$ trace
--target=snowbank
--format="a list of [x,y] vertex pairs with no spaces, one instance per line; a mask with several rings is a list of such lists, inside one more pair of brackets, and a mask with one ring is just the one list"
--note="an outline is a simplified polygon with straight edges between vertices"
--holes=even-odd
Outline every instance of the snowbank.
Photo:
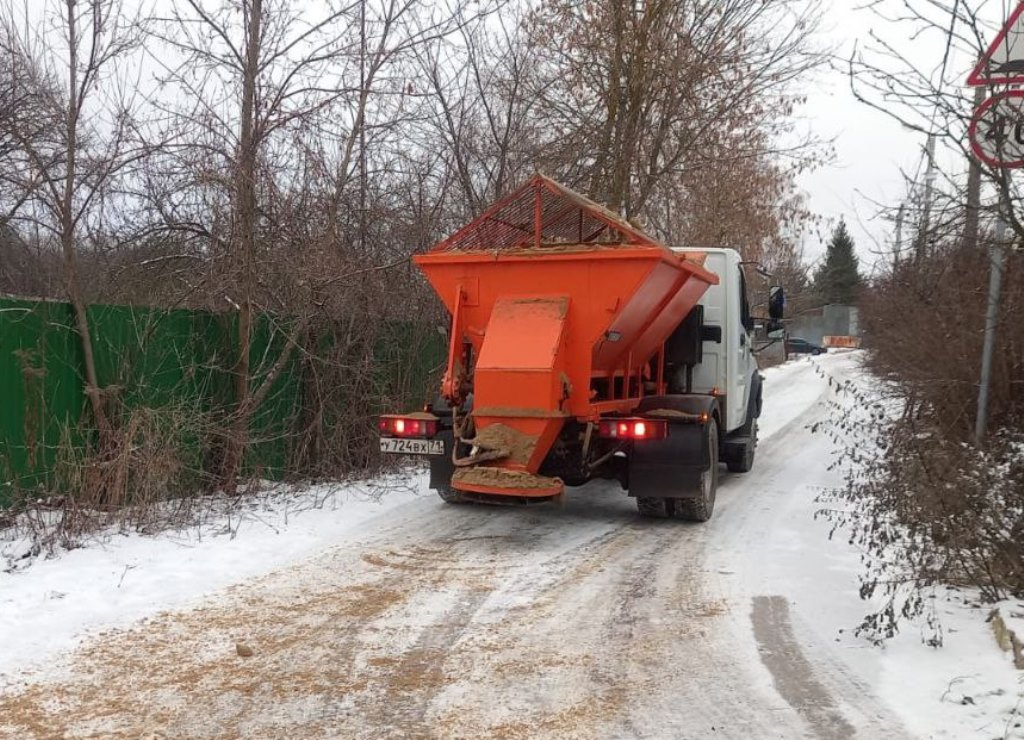
[[[345,538],[356,538],[360,526],[394,508],[429,493],[424,474],[406,480],[395,478],[380,481],[272,490],[226,512],[218,521],[201,526],[152,536],[105,533],[83,547],[0,574],[0,685],[20,672],[40,667],[98,631],[125,626],[163,611],[191,606],[216,591],[314,555]],[[0,562],[17,561],[29,546],[25,539],[0,541]]]

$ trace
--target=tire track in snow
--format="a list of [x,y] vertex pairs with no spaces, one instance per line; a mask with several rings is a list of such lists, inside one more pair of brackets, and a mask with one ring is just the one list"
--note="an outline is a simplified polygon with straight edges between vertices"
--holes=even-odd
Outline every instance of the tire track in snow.
[[[724,527],[708,551],[707,560],[719,565],[711,571],[728,573],[727,577],[717,576],[720,591],[733,603],[747,602],[742,617],[732,625],[737,640],[742,641],[751,624],[749,616],[754,598],[765,594],[764,577],[772,572],[772,562],[778,555],[764,545],[777,532],[793,525],[793,516],[808,517],[815,505],[794,504],[794,496],[807,495],[794,490],[794,482],[803,483],[802,478],[818,479],[832,460],[832,443],[821,433],[810,433],[810,426],[829,418],[828,400],[833,396],[827,382],[813,370],[816,365],[828,376],[843,379],[858,370],[859,360],[855,354],[839,353],[799,363],[800,373],[790,372],[786,380],[812,380],[821,391],[814,397],[806,391],[793,390],[789,395],[802,398],[805,404],[800,414],[790,419],[759,448],[754,472],[749,475],[727,475],[724,480],[726,506],[715,513]],[[790,613],[790,623],[800,655],[810,667],[812,679],[822,685],[847,722],[858,730],[850,736],[871,738],[905,738],[907,734],[868,684],[844,662],[830,640],[823,644],[796,613]],[[760,645],[751,645],[759,651]]]
[[762,661],[771,673],[777,690],[808,722],[818,737],[824,740],[843,740],[855,736],[855,730],[838,710],[829,692],[815,677],[815,671],[804,655],[794,635],[790,620],[788,603],[783,596],[758,596],[753,598],[751,620]]

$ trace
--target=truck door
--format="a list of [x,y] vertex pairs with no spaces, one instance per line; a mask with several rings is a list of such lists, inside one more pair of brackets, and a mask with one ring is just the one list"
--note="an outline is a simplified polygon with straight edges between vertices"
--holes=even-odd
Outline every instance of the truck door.
[[736,386],[735,393],[730,393],[729,431],[745,424],[749,401],[749,389],[756,363],[752,350],[752,332],[754,327],[743,268],[737,268],[739,288],[736,292],[738,299],[740,320],[738,330],[740,334],[735,359],[736,372],[735,377]]

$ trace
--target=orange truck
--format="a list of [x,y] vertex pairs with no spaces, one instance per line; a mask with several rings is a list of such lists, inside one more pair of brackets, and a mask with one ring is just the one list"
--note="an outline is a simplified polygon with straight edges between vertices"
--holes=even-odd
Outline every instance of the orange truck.
[[[431,250],[413,258],[452,316],[447,363],[438,399],[421,412],[381,416],[379,423],[381,452],[423,456],[430,460],[430,484],[446,502],[530,503],[551,500],[595,477],[618,480],[645,516],[706,522],[713,513],[720,461],[734,472],[748,472],[753,465],[761,403],[761,381],[750,340],[754,328],[740,256],[730,249],[671,249],[600,205],[539,174]],[[773,321],[781,320],[784,297],[773,287],[768,310]]]

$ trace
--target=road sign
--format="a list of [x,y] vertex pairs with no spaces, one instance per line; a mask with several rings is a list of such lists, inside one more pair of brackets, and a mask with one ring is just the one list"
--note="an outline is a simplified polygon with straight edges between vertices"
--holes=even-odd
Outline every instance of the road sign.
[[968,79],[968,85],[977,86],[1024,83],[1024,2],[1020,2],[1011,15],[993,43],[982,57]]
[[1001,168],[1013,168],[1024,167],[1024,91],[1012,91],[999,94],[989,98],[977,109],[969,129],[969,136],[973,151],[980,160],[992,167]]

